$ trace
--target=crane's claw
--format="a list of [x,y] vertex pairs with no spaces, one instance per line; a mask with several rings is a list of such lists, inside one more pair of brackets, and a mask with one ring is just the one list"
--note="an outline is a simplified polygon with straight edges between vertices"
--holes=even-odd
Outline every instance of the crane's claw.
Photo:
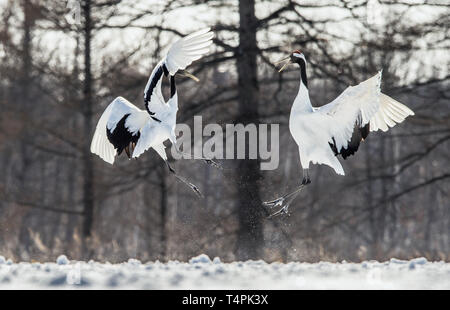
[[188,182],[190,184],[188,184],[191,188],[199,197],[200,198],[204,198],[203,194],[201,192],[197,186],[193,184]]
[[271,209],[277,207],[281,207],[279,210],[269,215],[268,218],[272,218],[281,215],[289,215],[288,211],[290,204],[293,200],[294,199],[286,199],[285,197],[281,197],[271,201],[263,202],[263,205],[268,207]]
[[220,170],[223,170],[223,168],[220,164],[215,161],[211,159],[204,159],[205,162],[210,165]]
[[277,211],[268,216],[270,217],[268,218],[272,218],[276,216],[281,215],[283,214],[288,215],[288,210],[289,206],[295,199],[298,195],[301,190],[308,184],[311,182],[308,177],[308,179],[304,179],[304,182],[295,190],[294,191],[274,200],[261,203],[264,204],[262,205],[269,207],[271,209],[275,207],[282,207]]
[[197,186],[192,183],[188,181],[184,178],[178,175],[175,171],[170,165],[166,160],[167,167],[168,165],[169,170],[177,179],[191,188],[193,192],[199,196],[199,198],[204,198],[203,194],[201,192]]
[[271,214],[268,218],[271,218],[282,215],[286,215],[288,216],[290,215],[288,211],[290,203],[287,204],[277,211]]
[[263,205],[267,206],[271,208],[278,207],[278,206],[282,206],[284,202],[285,198],[283,197],[282,197],[275,199],[275,200],[263,202]]
[[298,195],[299,193],[308,183],[304,184],[301,184],[297,189],[292,192],[274,200],[270,201],[263,202],[263,205],[270,208],[271,209],[277,207],[281,207],[279,210],[274,213],[273,213],[268,217],[270,218],[281,215],[283,214],[288,215],[288,209],[290,205],[295,199]]

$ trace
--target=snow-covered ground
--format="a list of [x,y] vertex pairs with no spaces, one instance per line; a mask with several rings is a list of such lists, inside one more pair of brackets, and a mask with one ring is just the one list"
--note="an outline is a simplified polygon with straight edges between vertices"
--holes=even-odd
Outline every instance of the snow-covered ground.
[[293,262],[287,264],[258,261],[223,263],[217,258],[211,260],[207,255],[200,255],[185,263],[174,261],[167,263],[154,262],[144,263],[133,259],[121,264],[70,261],[64,256],[60,256],[55,263],[14,263],[0,256],[0,289],[135,289],[450,289],[450,263],[438,262],[429,262],[423,258],[404,261],[395,259],[385,262],[370,261],[361,263],[332,263],[322,262],[313,264]]

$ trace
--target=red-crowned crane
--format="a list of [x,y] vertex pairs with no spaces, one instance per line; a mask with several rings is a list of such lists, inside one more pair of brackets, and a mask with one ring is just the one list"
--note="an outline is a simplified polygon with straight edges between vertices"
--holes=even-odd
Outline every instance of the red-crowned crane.
[[[95,131],[91,145],[91,152],[98,155],[106,162],[113,164],[116,155],[120,155],[124,150],[129,159],[136,158],[152,147],[166,163],[170,171],[180,180],[186,184],[196,193],[201,196],[200,192],[195,185],[176,174],[168,162],[163,142],[169,140],[176,146],[175,126],[178,107],[178,99],[175,78],[176,74],[184,75],[198,81],[196,77],[185,70],[192,62],[199,59],[208,52],[212,42],[213,34],[208,27],[180,39],[171,46],[167,54],[156,66],[152,72],[146,85],[144,93],[145,110],[140,109],[122,97],[118,97],[110,103],[100,118]],[[170,77],[170,98],[165,102],[161,89],[163,75]]]
[[332,167],[337,174],[344,175],[344,170],[336,156],[340,155],[345,159],[357,151],[361,141],[367,138],[369,132],[381,130],[386,131],[397,124],[402,122],[410,115],[415,115],[412,110],[381,92],[381,72],[355,86],[350,86],[332,102],[318,108],[312,107],[309,95],[307,76],[306,72],[307,64],[305,56],[297,49],[291,55],[279,62],[287,61],[278,72],[285,69],[289,64],[298,64],[300,68],[300,85],[298,93],[292,105],[289,122],[289,128],[292,135],[299,148],[300,162],[303,169],[303,179],[301,185],[294,191],[272,201],[264,202],[265,206],[276,207],[280,205],[281,209],[272,215],[287,213],[289,205],[295,198],[301,189],[311,182],[309,175],[309,164],[324,164]]

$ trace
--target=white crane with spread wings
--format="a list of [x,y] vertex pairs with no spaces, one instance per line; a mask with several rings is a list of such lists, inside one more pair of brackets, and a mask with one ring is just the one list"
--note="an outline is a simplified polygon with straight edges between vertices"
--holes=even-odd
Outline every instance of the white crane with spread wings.
[[[108,163],[113,164],[116,156],[124,151],[129,158],[136,158],[152,147],[167,164],[170,170],[175,176],[193,189],[197,194],[202,195],[196,186],[177,175],[168,163],[163,142],[169,140],[176,145],[175,127],[178,108],[178,99],[175,80],[175,75],[180,74],[198,81],[196,77],[185,70],[192,62],[199,59],[208,52],[212,42],[213,34],[208,27],[184,37],[173,44],[166,55],[153,70],[145,88],[144,95],[145,110],[140,109],[122,97],[118,97],[110,103],[100,118],[95,131],[91,145],[91,152],[99,156]],[[163,74],[170,77],[170,98],[165,102],[161,88]]]
[[303,169],[303,179],[301,184],[295,191],[274,200],[263,203],[269,207],[281,206],[280,210],[272,215],[277,215],[288,211],[289,204],[293,201],[301,189],[311,182],[309,175],[309,163],[327,165],[333,168],[337,174],[344,175],[344,169],[336,156],[340,155],[345,159],[357,151],[361,142],[368,137],[369,132],[381,130],[385,131],[399,123],[403,122],[407,116],[414,115],[412,110],[381,92],[381,71],[376,75],[357,85],[348,87],[343,93],[330,103],[318,108],[312,107],[309,94],[306,70],[306,58],[300,51],[296,50],[288,57],[281,61],[287,61],[279,71],[283,70],[290,64],[298,64],[300,68],[300,87],[291,109],[289,124],[290,131],[299,148],[300,162]]

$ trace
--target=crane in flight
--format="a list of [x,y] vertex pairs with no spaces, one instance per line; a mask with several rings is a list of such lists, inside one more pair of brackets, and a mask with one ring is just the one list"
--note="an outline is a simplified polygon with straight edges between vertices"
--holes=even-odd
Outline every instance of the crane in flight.
[[289,125],[290,132],[298,146],[301,165],[303,169],[303,178],[300,186],[292,192],[271,201],[262,203],[270,208],[282,207],[271,216],[287,213],[290,204],[304,187],[310,183],[309,168],[310,163],[329,165],[338,175],[344,175],[344,170],[338,159],[339,154],[344,160],[357,151],[361,142],[365,140],[370,132],[380,130],[385,132],[391,127],[404,121],[406,117],[415,114],[412,110],[381,92],[382,71],[355,86],[350,86],[332,102],[317,108],[312,106],[309,95],[307,76],[307,63],[304,55],[301,51],[297,50],[278,63],[285,62],[279,71],[283,71],[289,64],[298,64],[300,69],[300,84],[298,93],[293,103],[290,114]]
[[[173,44],[166,55],[154,68],[147,82],[144,93],[144,100],[145,110],[140,109],[122,97],[118,97],[111,102],[103,113],[98,122],[91,144],[91,152],[99,156],[108,163],[113,164],[116,156],[125,152],[129,159],[137,158],[150,148],[154,149],[165,162],[173,175],[192,189],[197,195],[202,196],[197,186],[196,186],[177,174],[169,164],[163,143],[167,140],[174,144],[177,151],[181,153],[176,146],[175,126],[178,107],[178,98],[175,79],[176,74],[189,77],[198,82],[197,78],[184,69],[193,62],[199,59],[209,51],[213,36],[209,27],[184,37]],[[163,75],[170,78],[170,97],[166,103],[162,93],[161,87]],[[210,164],[218,165],[210,159],[201,158]]]

